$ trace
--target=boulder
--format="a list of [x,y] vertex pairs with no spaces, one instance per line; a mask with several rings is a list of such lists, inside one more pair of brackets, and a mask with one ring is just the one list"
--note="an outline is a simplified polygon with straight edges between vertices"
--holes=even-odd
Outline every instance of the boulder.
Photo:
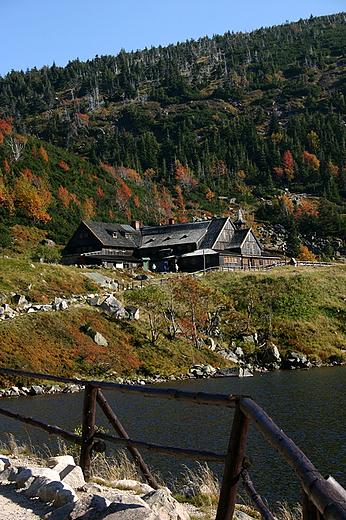
[[55,243],[53,240],[45,238],[45,239],[42,240],[41,243],[43,245],[51,247],[55,247],[56,244]]
[[167,490],[163,489],[159,489],[149,493],[142,498],[148,505],[152,511],[156,513],[161,520],[189,520],[189,516],[182,504],[178,503],[171,495]]
[[309,362],[307,356],[295,352],[291,352],[286,360],[285,359],[284,366],[286,368],[292,369],[299,368],[309,368],[313,365]]
[[1,473],[7,468],[11,466],[10,462],[6,457],[0,456],[0,473]]
[[65,467],[60,473],[60,477],[61,481],[67,484],[73,488],[73,489],[77,489],[82,487],[85,483],[84,476],[81,467],[77,466],[73,463]]
[[60,456],[52,457],[47,460],[47,466],[55,471],[59,473],[67,467],[73,465],[75,465],[73,457],[70,455],[63,455],[65,456]]
[[281,362],[281,358],[280,353],[276,345],[272,343],[265,344],[261,351],[258,352],[258,357],[260,360],[264,365],[269,365],[274,364],[279,366]]
[[15,482],[16,480],[16,478],[19,472],[18,468],[11,466],[10,466],[1,471],[0,474],[0,482],[7,481],[11,482]]
[[102,513],[106,510],[108,505],[106,501],[103,497],[96,495],[90,494],[80,499],[75,503],[72,511],[69,516],[69,520],[76,520],[80,518],[86,518],[89,520],[96,520],[101,517]]
[[30,388],[29,393],[31,395],[42,395],[44,392],[43,387],[42,387],[38,385],[34,385]]
[[226,359],[235,363],[238,363],[239,360],[237,355],[229,349],[227,348],[222,348],[217,351],[219,355],[220,355],[225,359]]
[[42,467],[35,467],[31,468],[24,469],[17,474],[16,479],[16,487],[19,488],[25,488],[25,489],[29,488],[33,481],[38,477],[43,476],[47,478],[51,481],[53,480],[60,481],[59,473],[51,469]]
[[129,315],[129,319],[132,320],[134,319],[139,320],[139,308],[136,307],[131,305],[127,305],[126,307],[125,305],[125,310],[128,314]]
[[28,306],[29,304],[29,303],[24,295],[16,294],[13,298],[14,302],[16,303],[18,307],[23,307],[23,308]]
[[96,331],[93,337],[94,342],[98,345],[101,346],[107,347],[108,346],[108,342],[107,341],[101,333],[97,332]]
[[112,295],[110,295],[110,296],[106,298],[100,306],[101,310],[102,310],[112,315],[114,318],[119,319],[128,319],[129,316],[127,312],[119,301]]
[[92,296],[93,297],[88,297],[86,301],[90,306],[99,306],[100,304],[100,299],[101,298]]
[[29,488],[25,489],[24,494],[27,498],[34,498],[39,496],[39,489],[43,486],[47,485],[48,483],[52,482],[52,479],[46,476],[42,475],[40,476],[35,478],[29,487]]
[[78,498],[74,490],[67,484],[63,482],[56,482],[56,483],[61,485],[61,487],[57,489],[55,496],[54,502],[53,503],[53,507],[58,508],[70,503],[75,502],[76,502]]
[[102,517],[102,520],[161,520],[154,512],[148,509],[141,507],[135,507],[127,506],[126,508],[120,509],[118,504],[111,504],[107,509]]

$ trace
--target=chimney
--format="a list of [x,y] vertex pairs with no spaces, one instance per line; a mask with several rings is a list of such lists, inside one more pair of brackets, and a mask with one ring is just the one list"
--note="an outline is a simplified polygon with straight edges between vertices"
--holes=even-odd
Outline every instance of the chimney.
[[174,225],[175,221],[174,222],[174,218],[169,218],[169,225]]
[[135,230],[139,230],[140,229],[140,225],[139,221],[135,220],[137,221],[133,221],[132,226]]

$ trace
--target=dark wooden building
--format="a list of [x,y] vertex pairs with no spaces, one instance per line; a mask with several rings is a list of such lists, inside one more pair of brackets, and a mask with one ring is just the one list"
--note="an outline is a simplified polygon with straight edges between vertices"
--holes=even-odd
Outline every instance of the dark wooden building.
[[265,254],[260,243],[251,228],[246,228],[246,222],[239,211],[238,218],[233,224],[229,217],[217,218],[201,221],[176,224],[172,219],[168,225],[140,227],[137,221],[132,226],[108,223],[83,221],[65,248],[63,255],[63,263],[77,263],[105,265],[119,267],[143,267],[150,270],[155,263],[156,271],[177,270],[190,272],[211,267],[258,267],[274,263],[279,257]]

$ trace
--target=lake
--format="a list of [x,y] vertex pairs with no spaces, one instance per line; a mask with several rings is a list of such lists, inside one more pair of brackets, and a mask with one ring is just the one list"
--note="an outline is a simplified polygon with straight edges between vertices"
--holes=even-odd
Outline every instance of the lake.
[[[342,485],[346,487],[346,444],[345,431],[346,417],[345,396],[346,366],[316,368],[306,371],[279,371],[268,373],[256,373],[253,377],[189,380],[160,385],[188,391],[200,391],[227,394],[243,394],[250,395],[307,456],[323,475],[330,474]],[[162,444],[222,452],[226,452],[234,410],[209,406],[181,403],[138,396],[125,397],[125,395],[107,391],[105,396],[126,429],[131,438]],[[245,453],[253,458],[254,464],[250,474],[256,489],[272,508],[276,503],[286,501],[292,506],[301,500],[301,488],[293,472],[287,464],[263,438],[261,434],[251,425]],[[83,393],[1,399],[1,407],[71,430],[81,425]],[[57,447],[56,438],[0,415],[0,440],[6,440],[6,433],[11,432],[17,438],[35,446],[47,445],[52,451]],[[180,479],[187,466],[194,469],[194,462],[164,455],[157,455],[142,451],[142,455],[154,472],[159,472],[165,480]],[[97,415],[97,426],[110,427],[99,409]],[[209,464],[221,480],[223,467],[218,464]]]

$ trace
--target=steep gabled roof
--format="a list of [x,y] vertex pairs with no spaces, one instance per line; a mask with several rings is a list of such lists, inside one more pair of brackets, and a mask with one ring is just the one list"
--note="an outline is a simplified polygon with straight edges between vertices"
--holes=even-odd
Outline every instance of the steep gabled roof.
[[167,248],[179,245],[193,244],[200,248],[212,248],[228,219],[226,218],[214,218],[211,220],[185,223],[161,226],[146,227],[142,228],[142,242],[141,249],[162,247]]
[[230,242],[227,247],[228,250],[240,250],[244,242],[249,234],[251,234],[254,238],[257,244],[262,251],[262,247],[259,241],[253,231],[252,228],[246,228],[248,229],[236,230]]
[[227,246],[227,249],[230,250],[236,249],[240,249],[250,230],[249,227],[248,229],[240,230],[236,230],[230,242]]
[[223,218],[213,218],[210,222],[208,227],[207,232],[202,242],[199,246],[200,249],[212,248],[213,247],[223,228],[228,220],[228,216]]
[[163,247],[167,248],[178,245],[195,244],[204,237],[207,231],[210,221],[202,221],[200,222],[193,222],[160,226],[146,227],[142,228],[142,243],[140,249],[154,248]]
[[132,226],[113,223],[87,221],[83,221],[84,225],[98,238],[104,247],[119,248],[137,248],[141,242],[141,234],[140,230],[135,230]]

